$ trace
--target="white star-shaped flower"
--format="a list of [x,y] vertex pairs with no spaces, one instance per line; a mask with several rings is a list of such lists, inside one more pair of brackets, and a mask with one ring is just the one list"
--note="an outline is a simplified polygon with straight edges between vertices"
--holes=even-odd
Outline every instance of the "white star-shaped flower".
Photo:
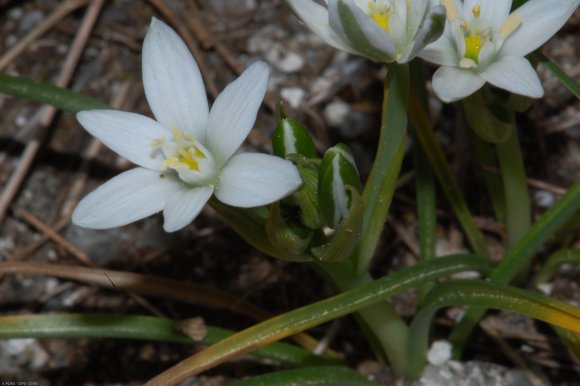
[[512,0],[441,0],[447,11],[447,22],[443,36],[420,52],[419,56],[441,66],[433,75],[433,87],[436,93],[443,101],[450,102],[458,100],[470,95],[479,89],[487,82],[495,86],[517,94],[538,98],[543,95],[543,90],[536,72],[524,56],[541,46],[562,27],[580,3],[580,0],[530,0],[510,14]]
[[328,44],[336,48],[377,61],[405,63],[414,58],[421,49],[438,38],[443,31],[445,14],[442,6],[432,4],[431,0],[325,0],[326,7],[313,0],[286,0],[296,15],[316,34]]
[[77,118],[84,128],[114,151],[139,166],[115,177],[91,193],[80,202],[73,214],[73,223],[87,228],[102,229],[122,226],[163,210],[165,231],[171,232],[183,228],[197,216],[212,194],[226,204],[239,207],[254,207],[268,204],[278,200],[298,189],[302,182],[296,167],[289,161],[271,155],[252,153],[234,154],[245,139],[252,128],[267,88],[269,72],[267,65],[262,62],[254,63],[235,81],[225,88],[215,101],[210,112],[203,82],[197,65],[184,43],[174,31],[161,21],[153,19],[143,45],[143,78],[145,93],[156,120],[134,113],[112,110],[95,110],[78,112]]

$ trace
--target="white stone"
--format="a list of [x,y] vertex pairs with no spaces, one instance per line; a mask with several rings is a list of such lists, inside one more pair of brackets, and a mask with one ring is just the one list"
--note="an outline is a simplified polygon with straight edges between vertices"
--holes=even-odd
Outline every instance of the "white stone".
[[336,100],[326,105],[323,112],[324,117],[327,122],[330,126],[338,127],[342,124],[350,112],[351,110],[351,106],[345,102],[341,100]]
[[300,88],[294,87],[292,88],[283,88],[280,93],[283,100],[287,102],[291,107],[295,109],[299,107],[302,103],[304,99],[305,95],[305,91]]
[[433,342],[427,354],[427,359],[429,363],[437,366],[441,366],[451,358],[452,349],[452,345],[447,341],[443,340],[439,340]]

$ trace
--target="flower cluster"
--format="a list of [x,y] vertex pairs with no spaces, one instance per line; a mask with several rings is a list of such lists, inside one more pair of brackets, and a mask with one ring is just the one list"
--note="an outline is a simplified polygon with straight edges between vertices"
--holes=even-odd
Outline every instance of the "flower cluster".
[[91,110],[78,113],[77,118],[84,128],[111,149],[139,166],[115,177],[91,193],[79,203],[73,214],[73,223],[84,227],[98,229],[117,227],[146,217],[162,210],[164,217],[164,229],[169,232],[179,230],[191,222],[199,213],[212,194],[226,204],[239,207],[253,207],[269,204],[282,198],[299,188],[302,182],[295,166],[289,161],[266,154],[234,154],[251,130],[267,88],[269,70],[264,62],[254,63],[219,95],[209,111],[204,85],[197,65],[184,43],[173,30],[154,18],[143,45],[143,79],[146,96],[156,120],[134,113],[111,110]]
[[333,47],[377,61],[405,63],[417,56],[441,66],[434,75],[433,86],[436,93],[443,101],[450,102],[467,97],[487,83],[514,93],[536,98],[543,96],[543,90],[533,66],[523,57],[538,48],[557,32],[580,4],[580,0],[530,0],[510,14],[513,0],[325,0],[326,7],[313,0],[286,0],[295,14],[316,34]]
[[404,63],[414,58],[421,49],[438,38],[443,31],[445,14],[442,6],[431,4],[430,0],[326,0],[326,7],[312,0],[286,0],[293,11],[310,29],[327,43],[333,47],[378,61]]

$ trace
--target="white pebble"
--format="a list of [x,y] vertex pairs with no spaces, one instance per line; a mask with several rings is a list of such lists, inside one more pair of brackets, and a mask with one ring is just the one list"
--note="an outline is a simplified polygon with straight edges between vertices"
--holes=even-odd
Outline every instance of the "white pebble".
[[341,100],[336,100],[326,105],[323,114],[327,122],[331,126],[337,127],[342,124],[350,112],[351,108],[349,104]]
[[295,88],[283,88],[280,92],[282,99],[288,103],[291,107],[295,109],[299,107],[302,103],[304,99],[305,95],[305,91],[303,89],[294,87]]
[[427,359],[430,364],[437,366],[441,366],[451,358],[451,354],[452,348],[451,344],[447,341],[443,340],[439,340],[434,342],[433,342],[427,354]]
[[535,202],[539,207],[546,208],[553,206],[555,200],[554,198],[554,194],[551,192],[543,190],[539,190],[534,193],[534,200]]

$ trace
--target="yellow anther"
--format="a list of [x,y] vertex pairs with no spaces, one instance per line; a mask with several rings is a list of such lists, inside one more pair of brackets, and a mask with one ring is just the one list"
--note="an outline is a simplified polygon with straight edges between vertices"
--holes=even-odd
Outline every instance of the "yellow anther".
[[505,39],[506,38],[518,28],[522,22],[522,17],[521,15],[516,13],[512,13],[506,20],[502,25],[499,30],[499,35],[500,33],[501,38]]
[[478,5],[474,5],[476,6],[473,6],[472,11],[475,18],[479,17],[481,12],[481,7]]
[[178,141],[182,140],[182,135],[180,131],[176,127],[172,127],[172,129],[173,137],[175,141]]
[[457,18],[458,14],[458,10],[455,3],[455,0],[441,0],[441,4],[445,7],[447,16],[447,19],[452,22],[453,21]]
[[170,167],[171,167],[177,163],[179,163],[179,159],[176,157],[169,157],[165,159],[161,166],[162,170],[164,170]]
[[379,27],[388,32],[389,30],[389,14],[387,9],[382,7],[379,9],[377,8],[375,3],[372,1],[368,3],[369,12],[369,16]]
[[166,140],[165,136],[163,136],[158,138],[157,138],[152,141],[150,145],[153,148],[157,148],[165,144]]
[[195,157],[205,159],[206,157],[205,153],[203,153],[203,151],[196,146],[194,146],[194,153]]
[[461,30],[465,32],[468,28],[468,24],[466,20],[463,20],[460,24],[460,26]]

